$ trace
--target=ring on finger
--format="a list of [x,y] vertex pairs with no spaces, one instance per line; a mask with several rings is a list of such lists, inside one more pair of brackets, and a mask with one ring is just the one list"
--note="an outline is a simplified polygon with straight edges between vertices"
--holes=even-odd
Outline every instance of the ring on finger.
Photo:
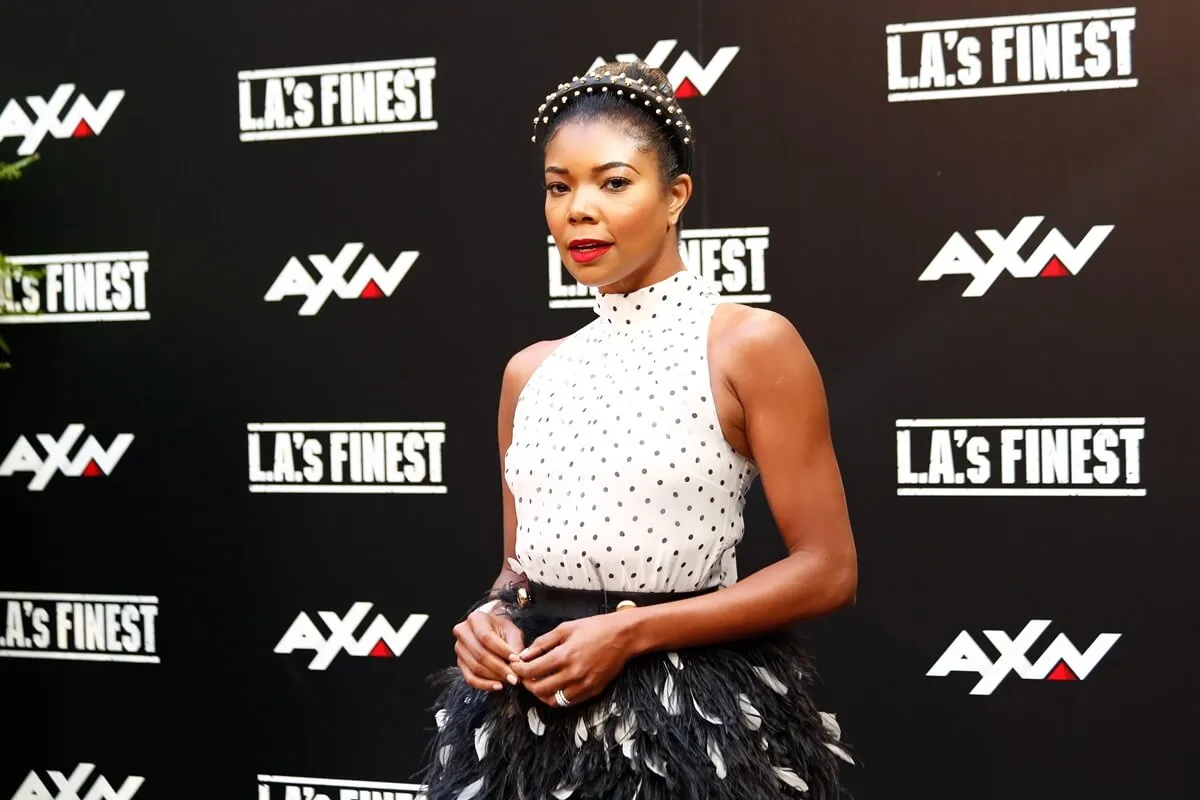
[[570,702],[567,698],[563,690],[559,688],[554,694],[555,703],[560,707],[566,707],[570,705]]

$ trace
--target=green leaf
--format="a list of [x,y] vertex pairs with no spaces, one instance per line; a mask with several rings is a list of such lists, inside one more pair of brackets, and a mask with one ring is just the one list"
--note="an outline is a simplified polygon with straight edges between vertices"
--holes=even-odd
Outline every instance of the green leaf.
[[[31,155],[11,164],[0,163],[0,181],[12,181],[20,178],[23,169],[39,159],[40,155],[36,152]],[[14,268],[0,253],[0,278],[7,280]],[[11,355],[10,349],[2,336],[0,336],[0,351],[5,355]],[[0,371],[10,369],[12,365],[6,361],[0,361]],[[4,309],[0,308],[0,314],[6,313]]]
[[[17,282],[24,276],[29,276],[40,280],[45,278],[45,266],[24,266],[13,264],[5,258],[4,254],[0,252],[0,283]],[[27,312],[19,308],[14,309],[7,307],[5,303],[0,303],[0,316],[26,314],[35,314],[39,312]],[[6,299],[7,287],[0,292],[0,300]]]
[[0,163],[0,181],[11,181],[20,178],[23,169],[40,158],[38,152],[31,155],[11,164]]

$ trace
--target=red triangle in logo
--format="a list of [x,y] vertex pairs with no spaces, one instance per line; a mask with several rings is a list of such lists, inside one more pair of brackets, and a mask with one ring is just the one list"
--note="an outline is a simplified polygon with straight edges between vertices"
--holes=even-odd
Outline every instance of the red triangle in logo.
[[83,477],[104,477],[105,473],[101,469],[94,460],[90,460],[82,474]]
[[1049,674],[1045,680],[1060,681],[1078,681],[1079,679],[1073,671],[1068,667],[1064,661],[1060,661],[1056,666]]
[[1066,268],[1058,258],[1057,256],[1052,256],[1039,274],[1039,277],[1069,277],[1071,273]]
[[393,652],[381,638],[376,644],[369,653],[369,656],[374,657],[381,657],[385,658],[396,657]]
[[695,97],[701,95],[689,78],[684,78],[676,90],[675,94],[677,98]]
[[72,138],[80,138],[93,136],[94,132],[87,122],[81,119],[72,134]]
[[382,298],[385,296],[383,292],[374,280],[371,279],[360,294],[359,299],[377,299]]

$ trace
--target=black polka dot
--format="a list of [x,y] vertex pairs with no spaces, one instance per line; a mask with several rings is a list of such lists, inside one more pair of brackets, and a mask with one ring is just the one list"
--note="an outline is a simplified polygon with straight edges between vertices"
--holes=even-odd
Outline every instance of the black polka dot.
[[[594,306],[599,319],[563,341],[526,384],[513,425],[513,436],[504,473],[517,509],[518,551],[531,561],[526,571],[558,585],[580,584],[618,590],[689,591],[716,576],[725,584],[729,575],[706,568],[731,555],[740,537],[745,494],[757,473],[752,463],[719,437],[699,430],[718,431],[714,423],[686,424],[684,420],[715,419],[713,400],[693,376],[708,373],[707,334],[718,300],[704,281],[686,269],[663,282],[626,294],[605,294],[606,302]],[[634,511],[656,507],[657,552],[640,554],[642,537],[656,534]],[[550,569],[536,546],[556,541],[562,554],[558,573]],[[705,515],[696,513],[694,498],[706,496],[718,517],[704,525]],[[690,572],[679,559],[682,552],[702,553],[703,565]],[[625,475],[604,473],[609,457],[625,456]],[[654,568],[645,576],[625,572],[624,566],[643,560]],[[585,503],[579,485],[599,486],[595,503]],[[715,511],[715,485],[735,504]],[[590,559],[579,545],[590,529],[596,557]],[[679,498],[681,490],[695,486],[692,503]],[[678,455],[665,466],[658,460],[668,450]],[[612,495],[624,496],[626,487],[631,497],[629,507]],[[546,515],[557,488],[559,492],[552,517]],[[560,440],[573,442],[570,458]],[[620,427],[623,416],[636,423]],[[580,534],[565,535],[577,525]]]

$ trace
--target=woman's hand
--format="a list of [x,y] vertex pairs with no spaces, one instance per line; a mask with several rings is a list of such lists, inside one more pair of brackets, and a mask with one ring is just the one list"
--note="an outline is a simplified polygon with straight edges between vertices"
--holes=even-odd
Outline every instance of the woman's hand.
[[540,700],[549,705],[558,705],[554,697],[556,691],[562,690],[570,704],[577,705],[599,694],[620,672],[633,655],[630,612],[622,611],[593,616],[566,622],[537,639],[512,662],[511,668],[521,679],[523,685]]
[[503,688],[502,680],[516,686],[520,680],[509,664],[524,647],[524,638],[520,629],[505,615],[477,610],[469,614],[466,619],[456,625],[453,630],[456,639],[455,650],[458,665],[466,681],[470,686],[487,691],[497,691]]

